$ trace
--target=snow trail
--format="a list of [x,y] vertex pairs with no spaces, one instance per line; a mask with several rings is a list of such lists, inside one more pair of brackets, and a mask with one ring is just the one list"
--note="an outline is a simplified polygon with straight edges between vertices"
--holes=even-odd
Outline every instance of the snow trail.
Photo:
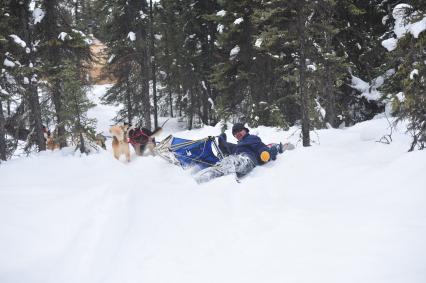
[[[383,117],[348,128],[318,131],[319,144],[308,148],[298,147],[279,156],[277,161],[256,168],[239,185],[231,175],[198,186],[189,173],[157,157],[133,157],[129,164],[114,159],[108,142],[108,150],[82,157],[68,149],[37,154],[31,157],[13,160],[0,164],[0,282],[103,282],[186,282],[254,282],[350,282],[423,283],[426,279],[424,265],[426,250],[426,211],[424,204],[426,197],[424,176],[426,151],[407,153],[409,138],[404,132],[403,124],[395,133],[392,144],[387,145],[375,142],[388,132],[388,123]],[[167,123],[160,139],[172,133],[179,137],[193,139],[219,134],[219,125],[185,132],[176,118]],[[260,126],[250,132],[258,133],[265,142],[284,141],[297,142],[293,129],[287,132]],[[91,115],[99,119],[99,132],[106,132],[116,111],[114,107],[99,106],[91,111]],[[105,86],[98,86],[93,91],[97,96],[105,91]]]

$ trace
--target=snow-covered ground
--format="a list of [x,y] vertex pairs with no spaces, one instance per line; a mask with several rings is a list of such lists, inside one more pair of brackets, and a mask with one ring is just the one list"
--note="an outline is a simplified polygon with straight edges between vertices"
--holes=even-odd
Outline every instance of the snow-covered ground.
[[[379,118],[349,128],[321,130],[311,136],[319,142],[308,149],[301,146],[280,156],[277,161],[257,168],[239,184],[231,175],[198,186],[188,172],[157,157],[133,157],[129,164],[114,159],[110,149],[88,156],[80,156],[67,149],[37,154],[0,164],[0,282],[51,283],[61,282],[90,283],[126,282],[165,283],[305,282],[426,283],[426,193],[426,151],[407,152],[410,140],[401,125],[393,135],[393,142],[389,145],[375,142],[389,132],[387,119]],[[207,127],[191,131],[183,131],[178,121],[173,119],[167,123],[160,139],[171,133],[179,137],[192,139],[219,134],[219,127]],[[286,141],[297,143],[298,135],[293,135],[295,129],[285,132],[272,128],[260,127],[250,131],[260,135],[265,142]],[[99,130],[106,133],[115,107],[98,106],[89,113],[99,119]],[[105,86],[97,86],[93,91],[95,96],[104,92]]]

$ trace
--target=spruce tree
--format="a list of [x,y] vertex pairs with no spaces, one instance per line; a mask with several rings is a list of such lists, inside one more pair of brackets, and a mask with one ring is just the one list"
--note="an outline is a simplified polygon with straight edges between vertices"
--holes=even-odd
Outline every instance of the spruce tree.
[[310,112],[312,108],[313,100],[312,90],[309,86],[309,74],[307,65],[313,53],[313,47],[312,39],[309,34],[312,23],[310,16],[313,14],[315,4],[308,1],[285,1],[277,0],[266,3],[258,10],[257,15],[258,21],[263,27],[260,35],[261,45],[264,50],[281,61],[281,71],[297,93],[299,98],[298,102],[300,107],[300,121],[301,125],[303,146],[310,146],[310,135],[311,123]]
[[63,103],[64,107],[64,119],[65,127],[70,138],[76,146],[76,149],[79,149],[81,153],[89,153],[91,146],[93,146],[96,134],[95,129],[95,119],[89,119],[87,116],[87,111],[95,105],[91,102],[89,100],[86,95],[87,91],[87,87],[84,87],[81,83],[81,79],[79,69],[75,67],[77,66],[73,60],[67,60],[63,62],[63,66],[60,75],[63,79],[63,88],[62,90],[64,99]]
[[[258,28],[255,22],[254,15],[255,10],[260,4],[256,1],[246,0],[248,1],[221,1],[217,12],[214,18],[217,24],[218,33],[217,38],[218,53],[220,56],[218,62],[215,64],[214,71],[211,76],[211,81],[221,94],[217,103],[221,113],[227,113],[234,114],[237,120],[243,120],[253,126],[259,122],[268,125],[268,115],[269,111],[263,111],[273,103],[271,100],[271,89],[269,83],[270,78],[274,78],[271,62],[268,57],[255,48],[255,42]],[[227,118],[228,115],[222,115],[222,118]]]
[[426,86],[425,82],[426,78],[426,30],[412,31],[408,31],[408,25],[424,20],[426,16],[426,4],[421,1],[413,1],[411,5],[400,5],[394,10],[394,14],[406,27],[407,31],[402,34],[398,34],[397,44],[388,57],[388,68],[394,68],[395,74],[385,83],[384,90],[390,94],[390,98],[393,103],[393,107],[394,113],[397,117],[397,122],[406,120],[408,123],[408,131],[412,137],[412,142],[409,150],[412,151],[416,148],[424,149],[426,145]]
[[386,31],[386,27],[383,24],[387,14],[387,6],[385,2],[389,3],[393,1],[373,0],[375,1],[349,0],[344,0],[340,1],[336,1],[336,16],[342,24],[338,33],[336,39],[340,46],[337,50],[339,56],[343,57],[348,65],[350,73],[349,76],[339,88],[344,94],[339,100],[345,121],[348,126],[372,118],[377,114],[384,110],[384,104],[379,100],[372,100],[362,96],[355,90],[351,86],[351,81],[352,75],[362,79],[374,87],[377,83],[377,79],[384,75],[383,65],[385,62],[385,50],[381,44],[381,38]]
[[147,128],[151,128],[151,109],[149,89],[150,72],[151,74],[149,58],[149,13],[146,1],[98,1],[97,4],[101,11],[103,37],[108,50],[109,64],[108,68],[117,80],[115,86],[108,91],[105,101],[110,102],[123,103],[128,110],[119,112],[127,116],[117,116],[117,121],[125,121],[132,122],[134,117],[138,120],[137,122]]
[[31,147],[35,144],[39,151],[45,149],[45,143],[42,128],[41,109],[37,89],[39,84],[38,79],[39,75],[37,65],[36,49],[34,46],[35,26],[38,21],[33,16],[37,11],[30,10],[30,0],[24,1],[6,1],[1,8],[4,15],[0,25],[3,33],[6,37],[1,39],[0,48],[2,52],[3,62],[8,62],[2,72],[0,81],[2,85],[2,99],[8,106],[12,102],[10,92],[20,96],[16,103],[20,104],[15,113],[7,113],[6,117],[2,112],[4,121],[3,127],[4,132],[8,131],[11,136],[17,139],[26,140],[25,149],[29,151]]

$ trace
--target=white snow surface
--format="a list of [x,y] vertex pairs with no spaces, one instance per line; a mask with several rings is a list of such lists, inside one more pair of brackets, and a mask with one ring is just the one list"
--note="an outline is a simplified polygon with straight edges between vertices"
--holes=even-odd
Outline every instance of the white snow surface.
[[[250,129],[251,133],[259,134],[265,143],[290,141],[296,144],[296,149],[280,155],[277,161],[258,167],[238,184],[233,176],[222,177],[198,186],[188,172],[157,157],[133,157],[130,163],[114,160],[109,141],[107,150],[89,156],[74,154],[72,149],[41,153],[0,163],[0,282],[65,283],[143,282],[147,283],[172,282],[178,283],[223,282],[235,283],[286,282],[422,283],[426,281],[426,206],[425,151],[407,152],[410,140],[402,123],[393,134],[393,141],[390,145],[376,142],[383,135],[389,133],[388,122],[382,117],[347,128],[320,130],[314,135],[319,142],[308,148],[301,147],[294,127],[289,131],[266,127]],[[220,126],[203,128],[191,131],[182,130],[178,119],[171,119],[164,127],[160,140],[169,134],[184,138],[193,139],[219,134]],[[98,119],[98,131],[106,133],[117,108],[99,105],[88,114]],[[94,102],[109,86],[96,86],[91,93]],[[229,140],[235,142],[227,129]]]

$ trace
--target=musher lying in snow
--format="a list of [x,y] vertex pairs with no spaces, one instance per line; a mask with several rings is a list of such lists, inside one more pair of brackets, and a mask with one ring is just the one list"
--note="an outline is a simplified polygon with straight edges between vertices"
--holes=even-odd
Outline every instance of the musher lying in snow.
[[206,182],[214,178],[234,173],[236,173],[237,177],[241,177],[249,173],[255,166],[264,164],[270,160],[276,160],[277,154],[283,152],[283,144],[273,144],[269,146],[265,145],[259,137],[254,135],[249,134],[249,129],[240,123],[235,123],[232,128],[232,134],[238,141],[237,145],[226,141],[226,134],[222,133],[219,137],[219,148],[226,157],[214,166],[212,167],[206,168],[196,173],[194,177],[197,182],[200,183]]

